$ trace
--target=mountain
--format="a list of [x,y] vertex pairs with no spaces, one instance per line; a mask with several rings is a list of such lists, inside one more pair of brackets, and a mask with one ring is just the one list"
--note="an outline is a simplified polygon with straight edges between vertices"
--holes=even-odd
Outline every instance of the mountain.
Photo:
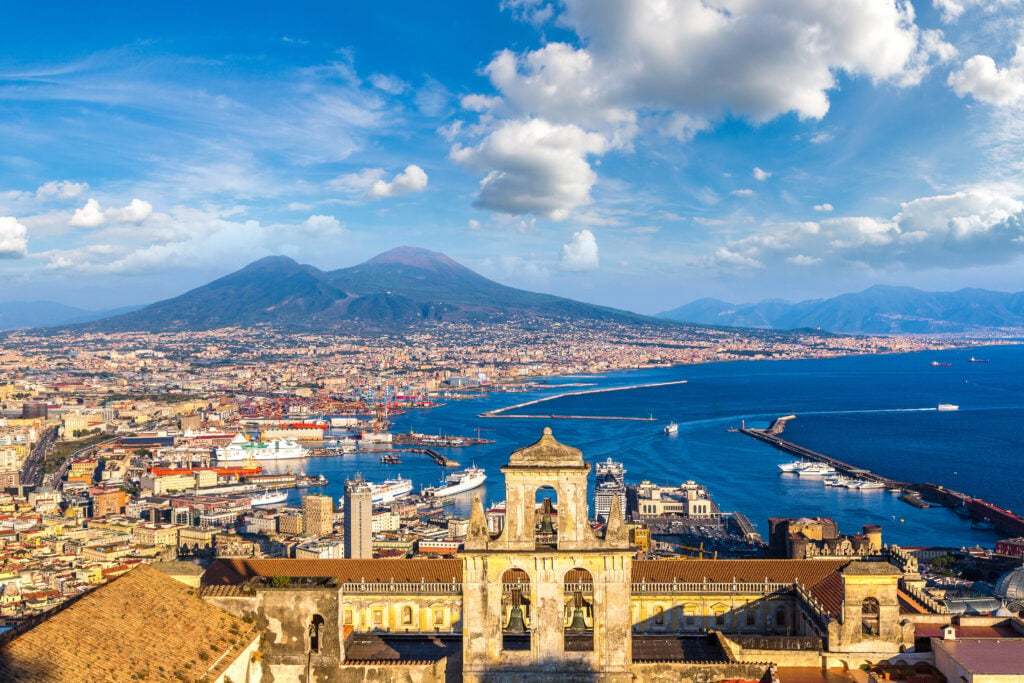
[[94,320],[126,312],[138,307],[128,307],[104,311],[94,311],[65,305],[50,301],[36,301],[30,302],[15,301],[0,303],[0,330],[4,330],[66,325]]
[[658,317],[691,323],[780,329],[817,328],[839,333],[904,334],[969,333],[1024,328],[1024,292],[1007,293],[978,289],[964,289],[953,292],[927,292],[909,287],[895,287],[878,285],[861,292],[794,303],[770,301],[737,305],[714,299],[701,299],[662,313]]
[[161,301],[132,312],[83,325],[84,329],[100,331],[150,330],[195,330],[264,324],[310,329],[381,329],[400,328],[430,321],[541,319],[580,319],[665,324],[657,319],[553,296],[516,289],[493,282],[440,253],[412,247],[401,247],[379,255],[360,265],[326,272],[283,256],[266,257],[230,274],[171,299]]

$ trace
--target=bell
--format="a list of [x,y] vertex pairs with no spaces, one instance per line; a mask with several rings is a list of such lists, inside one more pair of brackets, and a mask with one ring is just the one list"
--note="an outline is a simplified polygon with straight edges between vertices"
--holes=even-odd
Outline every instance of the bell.
[[587,628],[584,618],[583,609],[577,606],[574,610],[572,620],[570,625],[568,628],[569,631],[585,631]]
[[522,607],[518,605],[511,606],[509,620],[505,630],[512,633],[524,633],[526,629],[524,621]]
[[542,535],[551,535],[555,534],[551,518],[551,508],[550,499],[545,499],[543,507],[543,516],[539,533]]

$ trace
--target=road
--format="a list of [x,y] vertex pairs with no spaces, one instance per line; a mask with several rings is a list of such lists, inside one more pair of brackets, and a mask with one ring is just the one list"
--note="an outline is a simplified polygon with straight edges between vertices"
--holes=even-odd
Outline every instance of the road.
[[26,458],[21,477],[21,483],[27,487],[35,487],[41,483],[44,475],[43,464],[46,455],[56,440],[58,427],[51,427],[44,432],[30,453]]

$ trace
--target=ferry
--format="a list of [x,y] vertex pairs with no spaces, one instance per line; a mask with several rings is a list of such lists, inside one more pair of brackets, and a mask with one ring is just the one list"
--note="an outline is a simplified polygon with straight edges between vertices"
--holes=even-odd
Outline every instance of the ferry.
[[308,452],[293,439],[287,438],[274,439],[269,441],[250,442],[244,434],[238,433],[227,446],[218,447],[215,452],[215,457],[219,464],[226,462],[242,462],[250,459],[255,461],[291,459],[303,459],[308,457]]
[[950,411],[955,411],[959,410],[959,406],[954,404],[942,403],[938,404],[936,409],[943,412]]
[[457,495],[474,489],[482,485],[486,479],[485,471],[481,468],[471,467],[463,471],[450,474],[445,479],[441,486],[425,488],[422,493],[424,497],[441,498]]
[[802,460],[798,460],[787,463],[778,464],[779,471],[789,473],[796,472],[810,465],[810,462]]
[[383,483],[377,484],[370,482],[369,485],[371,492],[371,502],[374,504],[384,504],[392,501],[409,494],[413,488],[413,482],[409,479],[405,479],[400,476],[398,478],[385,480]]
[[669,435],[673,435],[678,433],[678,424],[674,422],[670,422],[667,426],[664,427],[664,433]]
[[831,466],[825,463],[816,462],[797,470],[797,474],[802,477],[807,476],[825,476],[835,474],[836,470]]
[[286,501],[288,496],[287,492],[275,491],[265,491],[264,493],[251,497],[251,505],[256,506],[269,505],[282,503]]

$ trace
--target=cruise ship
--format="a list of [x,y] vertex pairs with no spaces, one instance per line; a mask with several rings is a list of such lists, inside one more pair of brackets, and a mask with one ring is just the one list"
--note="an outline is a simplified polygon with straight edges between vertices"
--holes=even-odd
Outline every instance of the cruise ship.
[[266,491],[258,495],[252,497],[251,501],[251,505],[254,506],[271,505],[285,502],[288,496],[287,492],[277,491]]
[[218,447],[215,452],[215,457],[219,464],[226,462],[241,462],[251,459],[255,461],[291,459],[302,459],[308,457],[308,452],[293,439],[285,438],[254,442],[249,441],[244,434],[238,433],[227,446]]
[[836,470],[831,466],[825,463],[816,462],[797,470],[797,474],[802,477],[811,476],[825,476],[835,474]]
[[424,489],[422,493],[424,497],[442,498],[457,495],[474,489],[482,485],[486,479],[485,471],[481,468],[471,467],[463,471],[450,474],[445,479],[442,485]]
[[378,484],[370,482],[369,486],[371,490],[371,502],[374,504],[384,504],[411,493],[413,486],[413,481],[400,477],[386,480],[382,483]]

